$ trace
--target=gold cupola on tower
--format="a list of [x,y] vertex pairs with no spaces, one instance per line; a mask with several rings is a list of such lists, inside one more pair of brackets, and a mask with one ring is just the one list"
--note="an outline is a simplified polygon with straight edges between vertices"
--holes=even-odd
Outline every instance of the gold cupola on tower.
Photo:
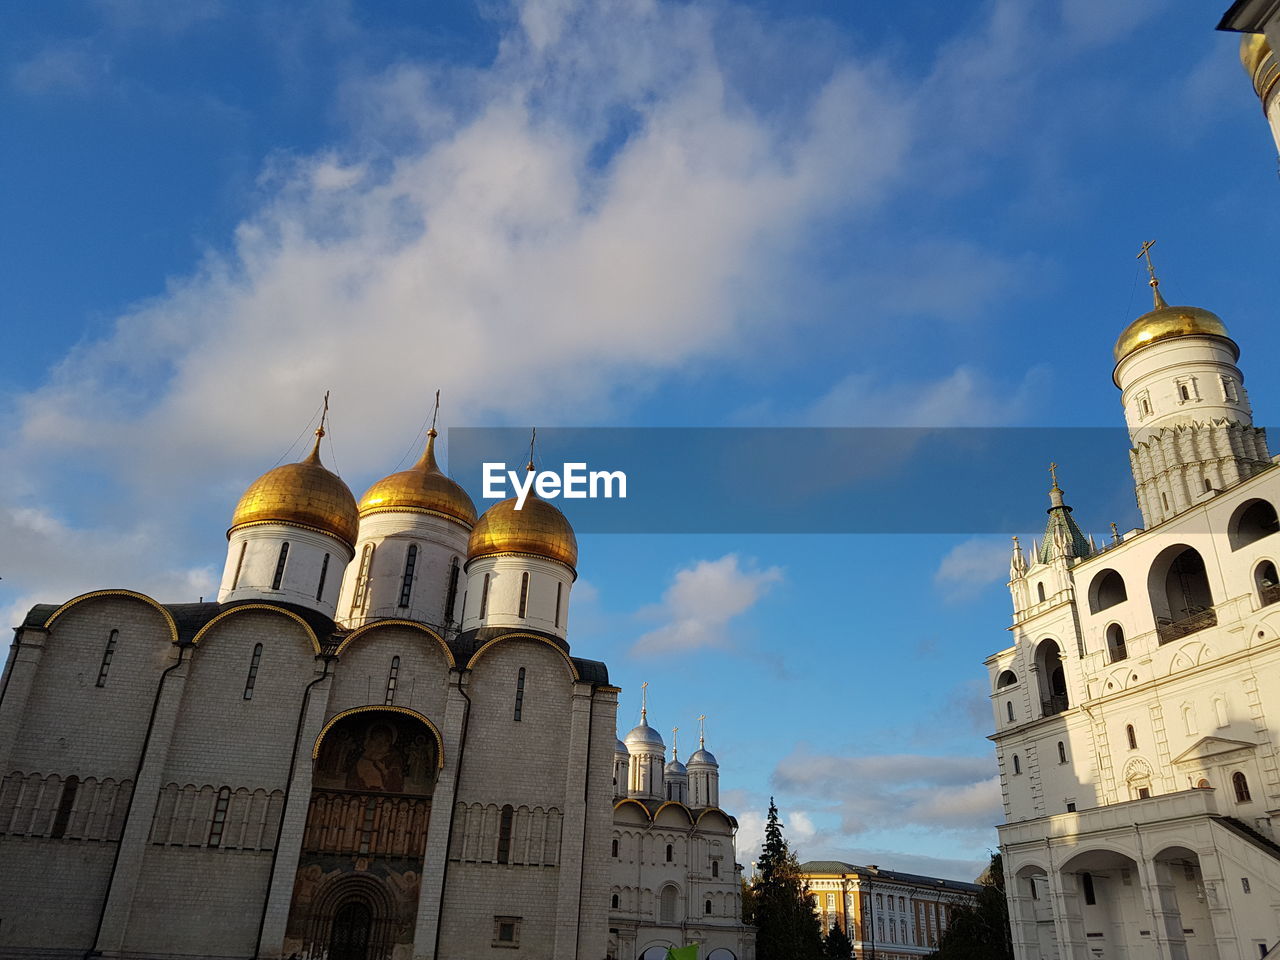
[[358,514],[355,498],[345,483],[321,463],[319,449],[324,432],[323,419],[312,449],[304,460],[279,466],[265,473],[251,484],[240,499],[234,512],[228,536],[241,527],[269,523],[284,523],[328,534],[354,547],[358,529]]
[[1270,94],[1280,80],[1280,72],[1274,52],[1265,34],[1254,33],[1242,35],[1240,53],[1241,63],[1253,84],[1256,92],[1265,104]]
[[1222,320],[1215,314],[1202,308],[1191,306],[1170,306],[1159,292],[1159,283],[1149,257],[1150,244],[1144,244],[1140,257],[1146,256],[1150,278],[1148,283],[1153,293],[1154,308],[1136,319],[1121,333],[1114,346],[1114,356],[1117,364],[1136,351],[1158,341],[1185,336],[1209,336],[1221,338],[1234,345]]
[[420,459],[409,469],[392,474],[371,486],[359,502],[359,515],[363,517],[371,514],[396,511],[423,513],[442,517],[460,523],[469,528],[475,526],[477,514],[473,501],[461,486],[444,474],[438,466],[434,449],[437,431],[433,428],[428,431],[428,442]]
[[[570,523],[561,511],[550,503],[535,496],[531,489],[521,509],[516,508],[516,497],[495,504],[482,515],[471,533],[468,546],[468,560],[497,555],[530,555],[562,563],[575,573],[578,554],[576,537]],[[534,468],[531,461],[527,469],[531,472]]]

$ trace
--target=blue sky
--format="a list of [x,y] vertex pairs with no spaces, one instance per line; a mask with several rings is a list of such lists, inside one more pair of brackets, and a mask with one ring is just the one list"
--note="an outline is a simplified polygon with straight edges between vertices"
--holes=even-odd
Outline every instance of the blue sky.
[[[1230,37],[1212,31],[1225,3],[1079,0],[869,4],[835,0],[742,3],[587,0],[265,3],[96,0],[7,6],[0,13],[0,256],[6,280],[0,287],[0,606],[14,623],[28,605],[107,585],[135,586],[172,602],[214,593],[229,512],[244,486],[286,452],[327,388],[334,392],[330,457],[356,492],[397,464],[441,388],[446,426],[1120,425],[1109,354],[1116,333],[1149,302],[1134,252],[1152,236],[1167,297],[1218,311],[1238,339],[1258,420],[1280,408],[1280,384],[1261,361],[1280,346],[1270,309],[1278,297],[1275,151]],[[704,711],[731,807],[752,836],[774,792],[801,853],[967,877],[985,857],[998,813],[981,659],[1007,643],[1004,537],[743,536],[585,536],[571,639],[577,653],[606,660],[623,693],[622,731],[634,722],[639,681],[649,680],[655,724],[688,742]],[[1044,463],[1007,461],[991,467],[1043,486]],[[1108,521],[1077,501],[1077,517],[1096,532]]]

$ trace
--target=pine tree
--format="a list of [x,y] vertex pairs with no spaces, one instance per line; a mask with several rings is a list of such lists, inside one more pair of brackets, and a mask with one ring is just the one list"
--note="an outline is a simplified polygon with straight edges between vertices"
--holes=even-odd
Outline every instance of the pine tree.
[[823,960],[824,946],[819,920],[813,909],[796,857],[789,849],[783,836],[776,805],[771,797],[761,858],[757,862],[758,875],[750,887],[750,921],[757,926],[757,960]]
[[992,858],[989,869],[979,881],[981,888],[973,905],[959,908],[954,911],[947,929],[934,956],[938,960],[1013,960],[1010,927],[1001,854],[995,853]]
[[837,920],[833,922],[831,927],[825,939],[824,947],[826,957],[832,960],[849,960],[853,955],[853,945]]

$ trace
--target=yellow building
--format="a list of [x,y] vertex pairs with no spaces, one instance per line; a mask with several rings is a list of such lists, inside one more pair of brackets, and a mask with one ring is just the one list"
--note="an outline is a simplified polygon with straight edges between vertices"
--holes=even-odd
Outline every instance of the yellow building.
[[980,887],[976,884],[881,869],[878,865],[860,866],[840,861],[808,861],[800,866],[825,935],[837,922],[854,944],[854,956],[859,960],[911,960],[933,954],[950,923],[953,911],[958,907],[972,904]]

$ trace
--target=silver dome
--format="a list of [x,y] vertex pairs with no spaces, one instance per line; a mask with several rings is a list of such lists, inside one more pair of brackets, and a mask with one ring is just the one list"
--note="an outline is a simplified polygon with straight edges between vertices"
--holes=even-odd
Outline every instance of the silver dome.
[[712,753],[702,748],[701,748],[689,757],[689,764],[703,764],[718,767],[718,762]]
[[625,744],[630,752],[631,747],[651,747],[665,754],[665,744],[660,734],[645,722],[643,722],[631,730],[625,737]]

